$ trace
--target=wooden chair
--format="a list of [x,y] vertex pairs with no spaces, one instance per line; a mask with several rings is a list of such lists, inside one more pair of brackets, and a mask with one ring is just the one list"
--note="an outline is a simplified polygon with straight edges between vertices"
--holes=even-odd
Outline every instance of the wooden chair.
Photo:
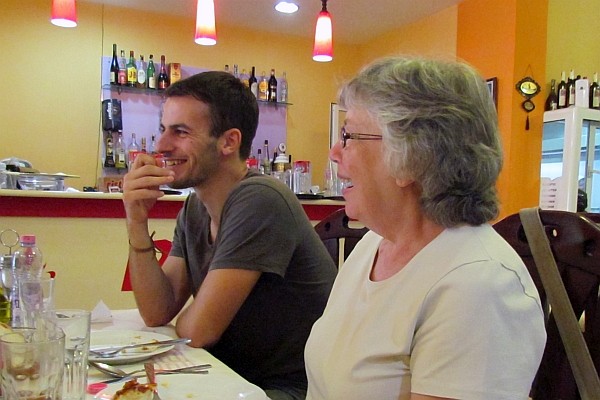
[[350,220],[343,208],[332,213],[319,222],[315,227],[317,233],[323,242],[334,262],[339,268],[358,242],[368,230],[367,228],[353,228],[348,225]]
[[[600,371],[600,313],[598,309],[599,301],[600,271],[600,227],[584,215],[562,211],[540,210],[540,216],[549,239],[551,248],[569,298],[576,316],[582,323],[584,337],[596,368]],[[547,342],[542,360],[532,386],[531,395],[532,400],[575,400],[580,398],[576,383],[566,355],[563,343],[551,311],[518,214],[514,214],[495,224],[494,228],[515,250],[520,255],[528,269],[539,292],[546,315]]]

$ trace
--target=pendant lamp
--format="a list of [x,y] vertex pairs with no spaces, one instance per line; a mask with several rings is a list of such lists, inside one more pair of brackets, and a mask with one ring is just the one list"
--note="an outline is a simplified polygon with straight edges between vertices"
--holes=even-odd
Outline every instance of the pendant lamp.
[[70,28],[77,26],[77,22],[76,7],[75,0],[52,0],[52,12],[51,23],[57,26]]
[[195,36],[195,43],[202,45],[216,45],[216,35],[215,20],[214,1],[212,0],[197,0],[197,12]]
[[331,17],[327,9],[327,0],[322,0],[322,9],[319,14],[316,25],[314,46],[313,53],[313,60],[320,62],[330,62],[333,58],[332,35],[332,26]]

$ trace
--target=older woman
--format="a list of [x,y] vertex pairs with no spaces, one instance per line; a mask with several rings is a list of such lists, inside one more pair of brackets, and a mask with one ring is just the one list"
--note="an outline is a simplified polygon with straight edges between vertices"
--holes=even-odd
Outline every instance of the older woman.
[[307,400],[411,399],[526,399],[543,352],[545,337],[543,314],[537,291],[520,258],[487,222],[498,216],[498,205],[495,184],[503,163],[495,108],[485,83],[473,68],[460,63],[406,58],[390,58],[373,63],[342,88],[339,102],[347,111],[340,140],[331,150],[330,157],[338,166],[338,176],[348,181],[343,192],[347,215],[362,222],[370,229],[340,270],[324,314],[314,325],[305,350],[309,386]]

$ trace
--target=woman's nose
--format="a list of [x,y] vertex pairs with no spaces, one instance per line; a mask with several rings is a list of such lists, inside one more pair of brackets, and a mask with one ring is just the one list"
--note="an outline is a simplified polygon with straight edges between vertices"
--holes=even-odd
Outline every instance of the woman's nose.
[[340,161],[342,145],[341,147],[341,141],[337,141],[334,145],[329,151],[329,159],[334,162],[337,163]]

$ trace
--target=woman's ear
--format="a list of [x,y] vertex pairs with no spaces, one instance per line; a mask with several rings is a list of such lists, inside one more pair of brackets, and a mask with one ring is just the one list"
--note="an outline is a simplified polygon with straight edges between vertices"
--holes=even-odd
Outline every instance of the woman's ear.
[[233,153],[239,153],[240,148],[242,139],[242,135],[240,130],[236,128],[232,128],[224,132],[222,136],[219,139],[220,145],[220,149],[223,155],[227,156]]
[[414,183],[414,180],[410,179],[402,179],[396,178],[396,183],[398,186],[403,188],[408,186]]

